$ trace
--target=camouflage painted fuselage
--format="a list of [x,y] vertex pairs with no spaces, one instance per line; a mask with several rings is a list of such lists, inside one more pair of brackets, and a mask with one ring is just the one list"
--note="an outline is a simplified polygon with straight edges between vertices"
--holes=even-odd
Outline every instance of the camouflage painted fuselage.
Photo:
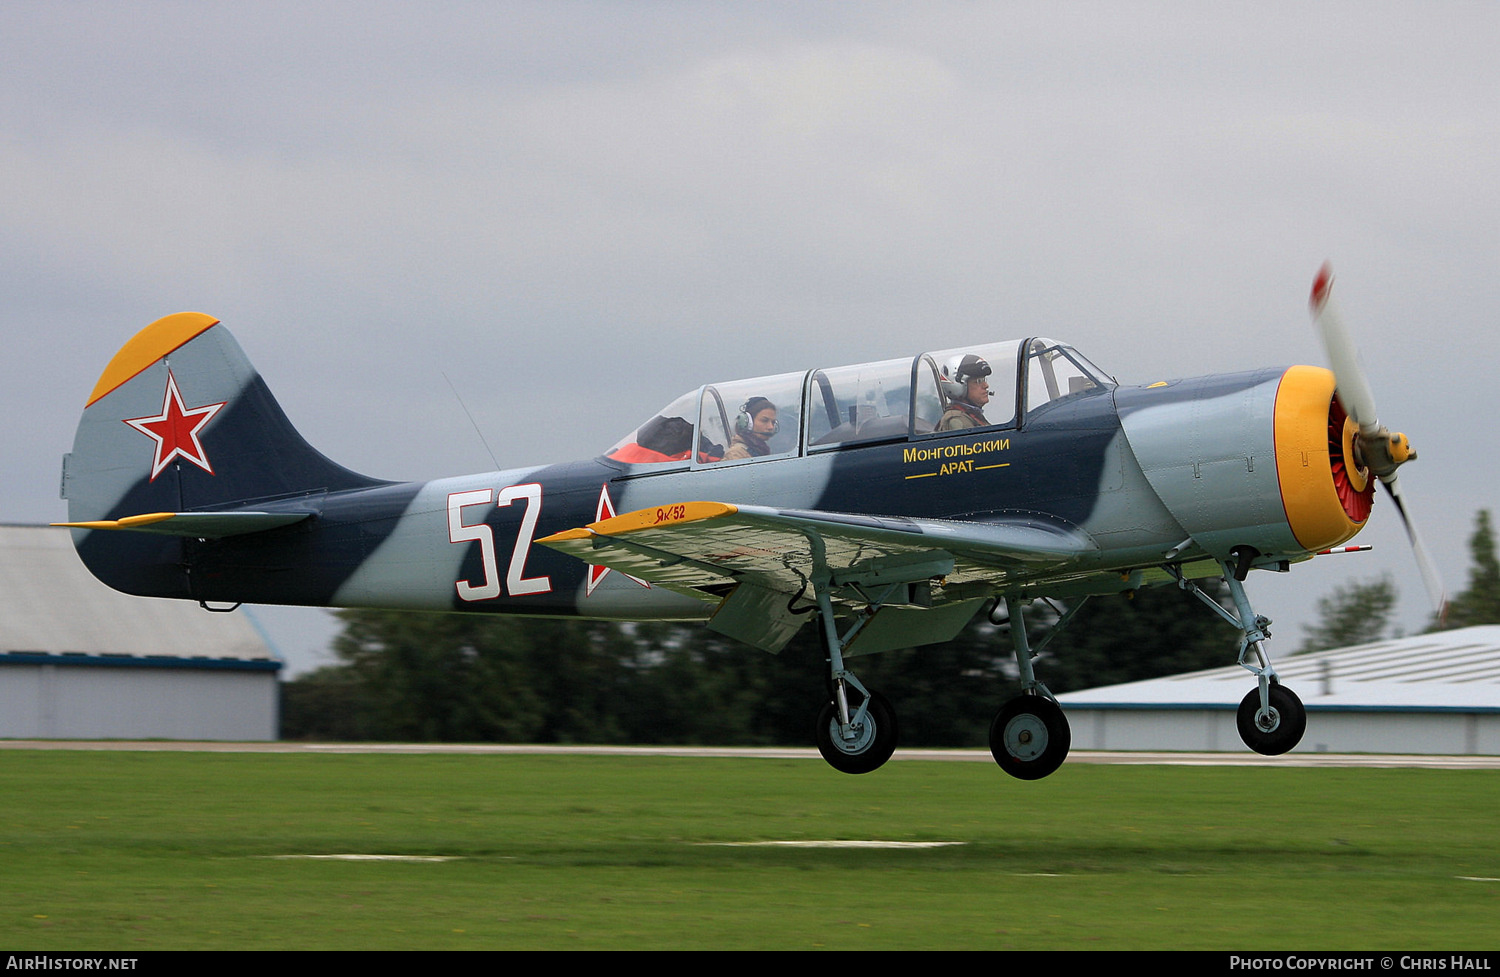
[[[1101,379],[1050,400],[1034,396],[1025,358],[1000,366],[1015,373],[1016,419],[1003,426],[952,432],[924,430],[914,406],[900,430],[844,443],[814,444],[806,421],[791,450],[736,464],[704,453],[645,464],[609,458],[398,484],[361,476],[329,461],[299,436],[227,331],[207,317],[186,313],[149,326],[111,362],[89,402],[62,480],[78,551],[94,575],[125,593],[192,600],[582,616],[610,619],[705,619],[716,609],[716,593],[655,587],[536,541],[621,514],[703,500],[807,513],[836,527],[842,517],[879,517],[883,526],[919,537],[947,526],[963,534],[986,527],[1045,528],[1078,541],[1067,558],[1032,567],[997,558],[993,572],[959,572],[935,581],[936,602],[1001,592],[1025,596],[1115,592],[1161,581],[1164,561],[1212,572],[1236,549],[1253,548],[1257,567],[1296,561],[1357,533],[1365,516],[1340,497],[1336,451],[1330,444],[1333,377],[1313,367],[1275,369],[1125,388]],[[800,414],[817,412],[811,381]]]

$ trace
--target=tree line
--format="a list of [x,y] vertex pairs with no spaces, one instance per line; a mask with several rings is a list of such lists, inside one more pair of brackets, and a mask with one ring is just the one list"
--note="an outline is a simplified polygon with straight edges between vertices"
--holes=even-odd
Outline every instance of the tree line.
[[[1305,627],[1305,638],[1297,654],[1362,644],[1400,636],[1391,621],[1398,595],[1393,581],[1387,575],[1371,580],[1356,580],[1340,586],[1319,601],[1319,615],[1316,623]],[[1470,564],[1466,588],[1448,600],[1446,608],[1430,620],[1425,630],[1432,631],[1500,623],[1500,562],[1497,558],[1490,510],[1479,510],[1469,542]]]
[[[827,668],[816,625],[805,627],[779,655],[769,655],[695,624],[605,622],[398,611],[348,610],[336,612],[345,625],[332,646],[339,662],[283,684],[282,736],[293,739],[624,744],[806,745],[826,694]],[[1036,661],[1039,676],[1054,693],[1226,664],[1233,652],[1235,633],[1188,593],[1167,587],[1090,600]],[[854,659],[851,664],[863,683],[890,698],[900,718],[903,744],[914,746],[984,746],[993,712],[1016,692],[1017,672],[1010,635],[982,613],[952,641]],[[1056,616],[1028,614],[1029,639],[1040,643]]]

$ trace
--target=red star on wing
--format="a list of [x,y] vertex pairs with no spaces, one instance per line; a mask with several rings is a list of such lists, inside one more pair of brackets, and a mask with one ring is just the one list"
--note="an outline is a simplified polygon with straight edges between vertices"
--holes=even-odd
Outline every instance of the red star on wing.
[[127,424],[154,440],[155,451],[150,480],[154,480],[174,458],[181,458],[213,474],[213,470],[199,439],[199,432],[227,402],[221,402],[191,409],[185,407],[174,376],[169,370],[162,411],[159,415],[123,420]]
[[[617,515],[607,489],[607,483],[601,486],[601,491],[596,512],[596,522],[613,517]],[[589,564],[586,596],[591,595],[600,582],[610,571],[609,567]],[[648,582],[627,574],[624,575],[644,587],[651,587]]]

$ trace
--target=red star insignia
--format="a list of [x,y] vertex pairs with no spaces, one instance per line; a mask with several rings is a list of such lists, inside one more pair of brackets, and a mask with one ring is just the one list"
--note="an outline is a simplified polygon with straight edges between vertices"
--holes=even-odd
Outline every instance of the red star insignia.
[[221,402],[191,409],[185,407],[174,376],[169,369],[162,410],[159,415],[123,420],[127,424],[154,440],[155,451],[150,480],[154,480],[174,458],[182,458],[213,475],[213,471],[199,438],[199,432],[227,402]]
[[[601,492],[596,510],[596,522],[613,517],[617,514],[609,495],[607,484],[601,485]],[[586,596],[591,594],[602,580],[610,571],[609,567],[590,564],[588,568],[588,575]],[[651,587],[648,582],[627,574],[627,577],[643,587]]]

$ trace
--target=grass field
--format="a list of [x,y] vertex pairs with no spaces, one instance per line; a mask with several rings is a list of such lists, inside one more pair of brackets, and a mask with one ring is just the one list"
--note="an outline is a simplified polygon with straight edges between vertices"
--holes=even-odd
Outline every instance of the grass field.
[[[865,778],[836,774],[819,761],[555,756],[317,755],[6,751],[0,754],[0,943],[15,949],[737,948],[1482,949],[1500,948],[1500,772],[1405,769],[1210,768],[1068,765],[1046,781],[1022,784],[981,763],[898,761]],[[729,843],[831,839],[962,842],[949,847],[853,849],[724,846]],[[448,856],[448,861],[342,861],[276,856],[349,853]]]

